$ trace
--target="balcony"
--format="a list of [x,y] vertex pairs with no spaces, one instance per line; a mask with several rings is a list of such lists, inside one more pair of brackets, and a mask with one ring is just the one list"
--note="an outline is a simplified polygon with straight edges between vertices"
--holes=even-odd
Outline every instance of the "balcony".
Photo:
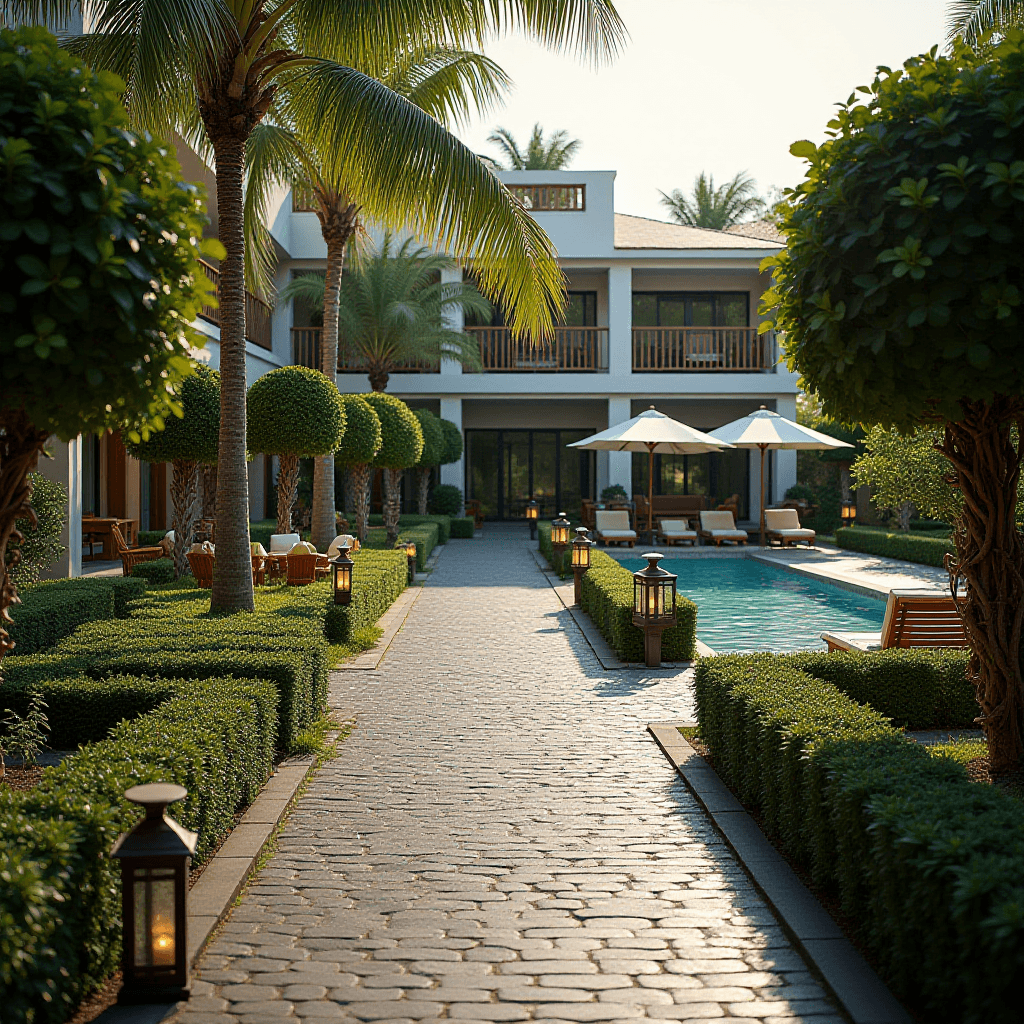
[[[293,327],[291,331],[292,343],[292,363],[320,370],[320,346],[322,327],[309,327],[301,328]],[[354,358],[343,352],[339,352],[338,373],[366,374],[366,368]],[[395,367],[392,372],[399,373],[439,373],[439,368],[421,364],[409,364]]]
[[633,327],[632,332],[632,372],[708,372],[755,373],[774,372],[778,357],[775,334],[771,331],[759,336],[756,328],[717,327]]
[[466,327],[464,331],[478,338],[482,371],[486,373],[505,372],[531,372],[538,373],[571,372],[588,373],[607,372],[607,328],[593,327],[557,327],[553,338],[536,343],[516,338],[508,327]]
[[[268,351],[272,350],[271,309],[267,304],[246,290],[245,295],[246,340]],[[214,286],[219,300],[220,290],[220,271],[210,264],[200,260],[205,272]],[[203,306],[199,314],[201,318],[219,327],[221,322],[218,307]]]

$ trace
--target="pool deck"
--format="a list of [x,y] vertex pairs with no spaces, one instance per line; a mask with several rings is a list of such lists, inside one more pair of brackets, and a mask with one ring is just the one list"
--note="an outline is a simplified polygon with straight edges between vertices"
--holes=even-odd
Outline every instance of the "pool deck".
[[678,559],[710,557],[746,557],[850,591],[866,596],[884,600],[892,589],[923,589],[948,592],[948,576],[944,569],[855,552],[824,545],[813,547],[763,548],[752,546],[738,548],[692,547],[672,547],[600,548],[606,553],[619,560],[640,558],[645,551],[657,551],[667,558]]

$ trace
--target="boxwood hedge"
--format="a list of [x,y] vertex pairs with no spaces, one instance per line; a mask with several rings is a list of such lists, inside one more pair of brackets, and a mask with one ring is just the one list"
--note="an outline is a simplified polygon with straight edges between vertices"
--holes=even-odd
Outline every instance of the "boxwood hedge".
[[844,527],[836,530],[836,542],[839,547],[860,552],[909,561],[943,568],[945,555],[954,552],[954,546],[948,539],[859,527]]
[[1011,1024],[1019,1019],[1019,996],[1024,978],[1024,807],[997,790],[970,782],[963,768],[950,759],[930,757],[925,747],[907,740],[881,711],[854,701],[831,683],[800,670],[793,658],[770,655],[735,655],[700,660],[696,670],[697,714],[701,737],[711,751],[717,771],[747,805],[759,808],[764,825],[822,886],[834,888],[895,993],[928,1020],[955,1020],[973,1024]]
[[[400,531],[420,526],[424,524],[435,524],[438,529],[438,543],[444,545],[453,536],[451,526],[453,519],[446,515],[435,514],[423,515],[402,513],[399,522]],[[372,514],[369,518],[370,526],[383,526],[383,517],[379,514]]]
[[472,539],[475,534],[475,520],[471,517],[459,517],[451,520],[451,535],[453,538],[466,539]]
[[145,579],[154,584],[168,583],[174,581],[174,560],[168,557],[139,563],[132,567],[130,574],[133,577]]

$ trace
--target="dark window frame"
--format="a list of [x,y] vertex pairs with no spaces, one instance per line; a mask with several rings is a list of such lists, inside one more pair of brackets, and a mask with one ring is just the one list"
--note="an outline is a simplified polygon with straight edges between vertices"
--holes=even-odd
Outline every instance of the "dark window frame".
[[[745,303],[745,322],[742,327],[750,328],[750,291],[715,290],[717,291],[636,291],[632,292],[633,302],[638,297],[651,297],[655,298],[656,318],[659,322],[655,324],[641,324],[633,323],[633,327],[692,326],[705,326],[692,324],[692,306],[694,299],[711,300],[714,308],[713,318],[716,322],[712,326],[722,327],[729,326],[740,327],[740,325],[728,325],[718,323],[718,298],[727,296],[733,298],[742,296]],[[661,300],[669,300],[684,303],[684,325],[661,325]]]

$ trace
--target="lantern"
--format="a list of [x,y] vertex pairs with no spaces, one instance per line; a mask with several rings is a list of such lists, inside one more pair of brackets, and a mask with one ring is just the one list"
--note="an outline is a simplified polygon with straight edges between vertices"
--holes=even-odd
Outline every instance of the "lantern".
[[535,539],[539,515],[539,505],[536,500],[531,499],[527,504],[525,508],[525,513],[529,526],[531,539]]
[[571,561],[574,578],[574,592],[576,605],[581,605],[581,594],[582,578],[590,567],[591,551],[592,543],[587,536],[587,531],[585,527],[579,527],[575,530],[577,535],[571,546]]
[[661,636],[664,630],[676,625],[676,576],[659,567],[659,563],[663,556],[657,553],[648,553],[642,556],[648,561],[647,566],[633,574],[634,586],[633,624],[643,630],[645,635],[645,662],[648,667],[658,667],[661,662]]
[[560,575],[565,551],[570,542],[569,538],[570,522],[563,511],[559,517],[551,522],[551,538],[554,566]]
[[338,555],[330,561],[333,577],[333,596],[335,605],[349,605],[351,601],[352,585],[352,569],[354,564],[350,558],[348,546],[341,546]]
[[125,798],[144,807],[146,816],[129,832],[118,838],[111,855],[121,861],[123,940],[122,964],[123,986],[118,996],[119,1002],[132,1004],[174,1002],[189,998],[189,976],[187,956],[187,897],[190,860],[195,851],[198,837],[164,814],[167,804],[183,799],[188,793],[183,787],[172,784],[148,784],[134,787],[125,792]]
[[404,551],[407,557],[408,582],[411,586],[415,581],[417,549],[415,542],[398,540],[395,545],[395,550],[399,550]]
[[851,526],[855,525],[857,511],[855,502],[851,501],[843,501],[841,509],[841,520],[843,526]]

